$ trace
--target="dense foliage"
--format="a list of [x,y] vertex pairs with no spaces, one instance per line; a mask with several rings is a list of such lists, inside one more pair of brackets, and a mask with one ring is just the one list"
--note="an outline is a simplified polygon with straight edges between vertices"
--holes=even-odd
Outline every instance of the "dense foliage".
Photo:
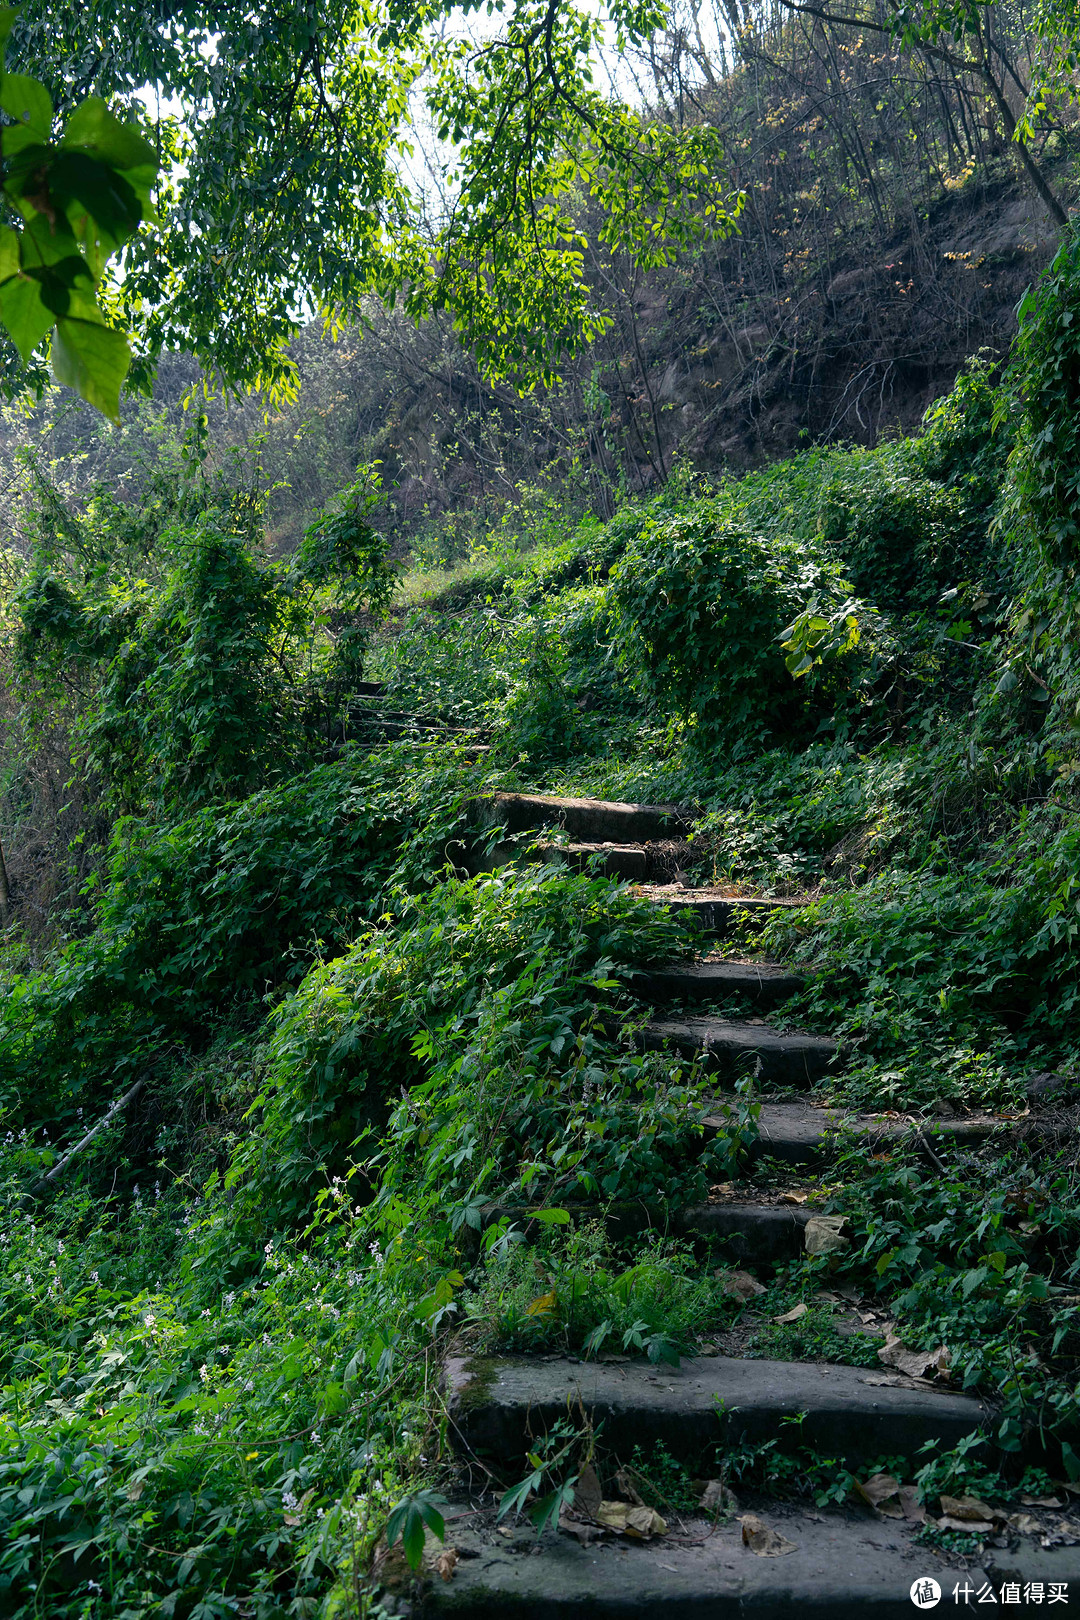
[[[710,484],[684,473],[614,515],[504,536],[441,583],[392,579],[361,488],[318,519],[291,561],[267,560],[258,502],[190,473],[146,506],[98,496],[80,512],[42,484],[34,556],[15,563],[2,621],[13,719],[5,728],[4,785],[19,843],[32,829],[27,786],[62,725],[66,780],[87,794],[81,887],[50,908],[16,847],[0,1012],[0,1173],[14,1218],[0,1238],[0,1592],[12,1615],[195,1620],[370,1612],[387,1524],[408,1541],[449,1472],[434,1369],[449,1344],[610,1351],[670,1362],[740,1324],[744,1310],[714,1262],[660,1237],[598,1229],[601,1210],[692,1202],[747,1169],[759,1105],[753,1077],[740,1078],[728,1128],[706,1133],[712,1082],[693,1063],[636,1052],[632,968],[692,949],[683,926],[614,881],[533,865],[466,877],[463,848],[499,837],[476,806],[498,784],[694,803],[701,813],[679,864],[690,883],[722,883],[802,901],[770,924],[763,943],[809,970],[809,989],[778,1015],[845,1038],[853,1060],[820,1088],[822,1099],[939,1118],[991,1109],[1012,1130],[1033,1074],[1055,1075],[1060,1109],[977,1151],[845,1143],[820,1195],[853,1233],[846,1250],[777,1267],[766,1280],[769,1315],[812,1308],[751,1338],[749,1354],[873,1359],[875,1345],[847,1346],[818,1295],[829,1277],[882,1302],[909,1345],[949,1347],[956,1381],[996,1400],[994,1443],[969,1454],[900,1460],[922,1489],[1026,1491],[1037,1477],[1080,1476],[1074,1005],[1077,965],[1074,642],[1054,643],[1050,627],[1074,612],[1074,584],[1030,477],[1057,281],[1050,279],[1006,377],[976,362],[913,438],[869,451],[821,447],[742,479]],[[793,1432],[717,1460],[729,1477],[838,1502],[853,1486],[845,1468],[802,1447]],[[61,1170],[59,1159],[137,1078],[144,1089]]]

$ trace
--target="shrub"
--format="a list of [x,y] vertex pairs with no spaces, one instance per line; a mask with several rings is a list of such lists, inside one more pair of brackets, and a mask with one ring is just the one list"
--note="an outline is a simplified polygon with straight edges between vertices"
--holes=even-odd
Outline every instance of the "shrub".
[[721,501],[700,499],[674,514],[658,503],[639,509],[637,526],[622,558],[612,569],[613,590],[623,655],[639,660],[650,692],[685,718],[692,718],[707,738],[738,755],[749,752],[771,736],[799,729],[813,711],[821,712],[835,697],[850,660],[837,657],[796,686],[787,668],[781,646],[784,629],[811,604],[826,610],[839,608],[848,594],[837,569],[794,539],[756,533]]

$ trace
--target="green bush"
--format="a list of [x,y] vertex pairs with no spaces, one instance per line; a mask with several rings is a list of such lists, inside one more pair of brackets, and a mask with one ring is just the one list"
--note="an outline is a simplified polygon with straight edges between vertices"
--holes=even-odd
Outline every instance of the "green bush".
[[[301,979],[313,960],[339,952],[386,909],[396,885],[422,889],[445,866],[447,843],[465,827],[465,785],[456,758],[399,744],[365,757],[358,750],[291,783],[264,790],[236,804],[205,808],[174,823],[132,818],[118,822],[93,932],[64,945],[34,973],[7,976],[0,1008],[0,1103],[8,1117],[54,1121],[135,1072],[155,1068],[177,1044],[201,1046],[222,1019],[245,1009],[251,1017],[264,999]],[[32,1097],[22,1084],[27,1071],[37,1078]]]
[[[16,604],[21,616],[18,655],[41,704],[50,686],[79,693],[77,737],[86,753],[86,771],[109,786],[116,805],[132,811],[152,802],[173,810],[246,794],[310,761],[325,744],[326,729],[340,732],[340,710],[361,674],[372,621],[385,611],[393,579],[385,562],[385,542],[365,522],[371,498],[360,488],[347,492],[334,512],[318,515],[287,567],[266,566],[256,554],[247,508],[207,495],[205,507],[148,536],[158,583],[95,568],[80,581],[73,557],[65,568],[54,552],[39,552]],[[322,627],[331,615],[339,621],[329,642]],[[321,600],[332,585],[335,590],[333,616]]]
[[793,538],[755,533],[743,516],[733,516],[724,501],[701,499],[674,513],[658,503],[640,509],[624,554],[612,569],[612,589],[624,659],[629,654],[641,667],[650,692],[676,714],[695,721],[707,740],[738,756],[754,751],[769,737],[802,729],[811,714],[826,712],[849,677],[850,658],[837,658],[796,685],[787,669],[781,644],[785,628],[811,604],[826,610],[838,608],[849,595],[838,570]]
[[666,1195],[681,1184],[703,1197],[710,1173],[730,1161],[729,1143],[704,1151],[699,1105],[708,1081],[678,1061],[642,1059],[619,1047],[596,1022],[618,991],[623,968],[686,949],[686,933],[663,912],[606,880],[550,873],[536,867],[466,882],[446,881],[407,909],[400,928],[362,940],[337,961],[314,968],[275,1014],[262,1087],[254,1107],[260,1129],[240,1142],[229,1178],[246,1189],[240,1204],[265,1234],[302,1218],[316,1189],[345,1168],[352,1153],[364,1166],[377,1152],[377,1139],[356,1142],[374,1124],[382,1130],[389,1164],[382,1172],[383,1197],[405,1184],[459,1216],[488,1199],[515,1195],[534,1201]]
[[818,519],[821,542],[849,578],[858,593],[884,609],[901,612],[934,606],[944,590],[962,578],[974,559],[969,555],[972,519],[959,492],[917,474],[894,453],[891,466],[880,452],[852,452],[820,492]]

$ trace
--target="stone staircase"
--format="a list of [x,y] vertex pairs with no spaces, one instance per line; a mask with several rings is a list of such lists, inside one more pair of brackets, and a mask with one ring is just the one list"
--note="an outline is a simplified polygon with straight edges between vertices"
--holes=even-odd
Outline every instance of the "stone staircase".
[[[659,1445],[687,1471],[705,1480],[723,1446],[780,1442],[796,1423],[801,1443],[864,1475],[888,1456],[912,1457],[925,1444],[945,1450],[992,1423],[992,1414],[981,1400],[885,1368],[701,1354],[675,1368],[614,1356],[593,1361],[551,1356],[453,1359],[443,1368],[448,1436],[460,1464],[463,1492],[447,1512],[446,1545],[455,1551],[451,1577],[425,1582],[420,1612],[479,1620],[720,1619],[729,1616],[876,1620],[918,1612],[910,1590],[924,1576],[939,1583],[943,1613],[989,1582],[999,1604],[1004,1581],[1074,1583],[1071,1598],[1080,1604],[1080,1551],[1005,1537],[977,1563],[915,1544],[916,1521],[844,1505],[815,1509],[774,1500],[746,1509],[720,1495],[711,1509],[672,1516],[663,1533],[641,1539],[589,1530],[535,1532],[525,1519],[496,1522],[497,1495],[529,1472],[528,1454],[561,1420],[592,1429],[607,1497],[626,1494],[612,1482],[621,1465]],[[706,950],[698,963],[661,964],[637,971],[629,985],[651,1014],[636,1036],[642,1048],[699,1057],[722,1081],[753,1072],[761,1106],[755,1156],[778,1162],[778,1174],[812,1173],[826,1162],[840,1128],[875,1147],[911,1134],[933,1156],[932,1137],[975,1146],[1003,1126],[990,1117],[924,1123],[893,1115],[847,1115],[790,1097],[843,1063],[844,1052],[826,1038],[696,1011],[702,1004],[739,994],[760,1009],[775,1009],[802,986],[801,978],[782,965],[717,954],[738,911],[760,914],[782,902],[687,890],[655,878],[674,842],[685,839],[692,818],[680,808],[497,793],[481,805],[480,819],[506,830],[483,869],[521,858],[575,866],[584,863],[639,883],[655,904],[696,915]],[[730,1185],[696,1209],[630,1201],[604,1210],[608,1228],[619,1239],[661,1230],[751,1269],[799,1254],[812,1213],[801,1194],[751,1197]],[[736,1099],[718,1092],[704,1123],[706,1131],[722,1131],[731,1121]],[[492,1204],[485,1220],[510,1215],[530,1237],[528,1210]]]

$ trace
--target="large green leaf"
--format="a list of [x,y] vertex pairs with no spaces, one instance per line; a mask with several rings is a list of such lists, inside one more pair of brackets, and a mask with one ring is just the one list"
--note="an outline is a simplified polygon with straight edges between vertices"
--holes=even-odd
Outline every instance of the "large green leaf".
[[[43,214],[34,212],[20,238],[21,262],[24,270],[34,274],[40,267],[58,265],[73,258],[78,259],[77,245],[74,237],[62,216],[58,217],[55,227]],[[89,280],[89,273],[82,264],[82,270]]]
[[20,248],[19,233],[10,227],[0,227],[0,284],[19,272],[20,265]]
[[77,229],[76,221],[86,214],[93,220],[107,247],[114,248],[127,240],[138,227],[142,216],[141,204],[133,189],[112,167],[81,151],[62,151],[57,154],[50,171],[50,192],[53,203],[67,213],[71,224]]
[[29,76],[4,72],[0,81],[0,108],[17,123],[33,131],[38,139],[47,141],[51,135],[53,114],[52,101],[43,85],[37,80]]
[[126,170],[150,167],[156,171],[157,159],[154,150],[134,125],[121,123],[110,111],[102,98],[91,95],[73,111],[66,124],[60,144],[62,148],[78,148],[115,169]]
[[33,352],[54,323],[55,316],[42,299],[40,282],[20,274],[0,283],[0,319],[14,342],[24,364],[28,363]]
[[[4,157],[9,160],[35,147],[43,156],[48,156],[49,148],[43,141],[41,131],[29,125],[19,124],[9,124],[0,129],[0,137]],[[26,159],[27,164],[32,160]]]
[[57,321],[52,346],[52,370],[56,380],[73,388],[87,401],[114,422],[119,422],[119,394],[130,365],[130,352],[126,338],[120,333],[104,325],[99,314],[98,321],[63,316]]

